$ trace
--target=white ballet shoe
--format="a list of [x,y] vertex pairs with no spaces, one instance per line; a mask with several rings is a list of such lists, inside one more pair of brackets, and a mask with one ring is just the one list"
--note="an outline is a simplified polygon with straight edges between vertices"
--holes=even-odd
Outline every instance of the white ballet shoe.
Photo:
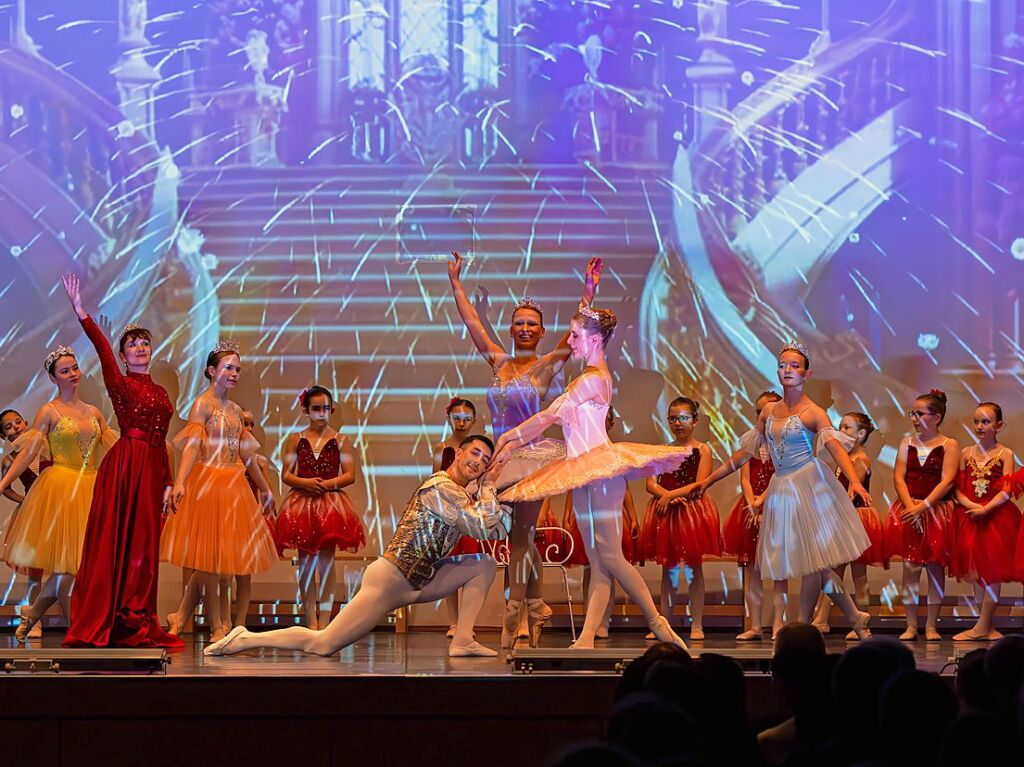
[[448,651],[449,657],[495,657],[498,655],[497,651],[484,646],[474,641],[467,645],[450,645]]
[[180,636],[184,628],[184,622],[180,620],[176,612],[172,612],[166,616],[168,627],[166,632],[173,636]]
[[229,645],[242,634],[248,632],[244,627],[238,626],[231,630],[224,638],[212,643],[204,649],[203,653],[207,656],[218,656],[231,655],[242,650],[233,650]]
[[655,636],[658,641],[674,644],[688,651],[688,647],[681,637],[673,630],[666,617],[659,615],[649,625],[650,630]]

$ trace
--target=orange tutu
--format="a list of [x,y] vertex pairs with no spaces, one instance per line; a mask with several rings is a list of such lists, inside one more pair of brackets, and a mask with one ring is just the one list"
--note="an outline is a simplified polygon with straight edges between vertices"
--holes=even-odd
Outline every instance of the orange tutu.
[[873,565],[888,567],[888,560],[885,536],[886,532],[879,514],[876,509],[869,507],[856,507],[858,514],[870,541],[869,547],[854,561],[859,564]]
[[222,575],[249,575],[266,571],[278,558],[271,532],[245,480],[245,470],[242,464],[218,465],[195,463],[185,484],[185,494],[175,514],[169,516],[163,530],[160,546],[161,559],[179,566]]
[[705,556],[720,556],[723,550],[718,509],[707,496],[695,501],[682,500],[672,502],[663,517],[655,513],[656,499],[652,499],[648,504],[638,543],[639,553],[645,560],[652,560],[666,567],[673,567],[681,563],[693,566],[701,564]]
[[980,518],[973,518],[967,515],[964,508],[957,504],[954,514],[955,531],[951,568],[951,573],[959,578],[972,581],[980,580],[987,584],[1002,583],[1021,580],[1024,575],[1015,563],[1016,542],[1021,525],[1021,514],[1014,504],[1008,502],[998,506]]
[[347,495],[341,491],[327,493],[319,497],[293,489],[285,499],[276,523],[275,539],[279,549],[292,549],[311,554],[332,549],[346,550],[352,553],[359,551],[366,543],[365,534],[361,520]]
[[749,511],[745,499],[741,496],[726,519],[722,529],[723,549],[725,553],[736,556],[738,564],[745,566],[756,562],[756,555],[758,539],[760,531],[760,522],[749,524]]
[[912,523],[904,523],[898,515],[905,509],[901,501],[896,501],[891,508],[885,526],[885,554],[891,558],[900,558],[905,561],[914,564],[938,563],[947,568],[951,562],[953,531],[953,502],[945,499],[921,516],[922,529]]

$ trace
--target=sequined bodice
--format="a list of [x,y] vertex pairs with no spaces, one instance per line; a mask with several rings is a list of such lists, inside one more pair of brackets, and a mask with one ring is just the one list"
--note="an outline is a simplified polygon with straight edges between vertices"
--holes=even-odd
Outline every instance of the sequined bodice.
[[383,556],[394,564],[415,588],[419,589],[433,577],[436,563],[448,555],[463,536],[459,528],[447,523],[439,516],[430,512],[424,507],[420,493],[416,492],[408,503],[395,531],[394,536],[383,552]]
[[918,450],[914,445],[910,445],[908,449],[905,482],[909,493],[912,498],[920,500],[926,498],[941,481],[942,469],[944,458],[944,447],[940,445],[930,450],[923,464],[919,461]]
[[680,464],[674,471],[665,473],[658,476],[658,485],[667,490],[675,490],[696,482],[700,459],[700,452],[695,448]]
[[318,456],[314,454],[312,446],[309,440],[303,436],[299,441],[296,449],[297,457],[297,476],[304,478],[312,478],[317,477],[324,480],[329,480],[338,477],[340,466],[340,449],[336,438],[332,438],[324,444]]
[[99,421],[94,417],[89,418],[90,428],[85,432],[74,419],[62,415],[48,433],[48,444],[53,464],[77,470],[93,470],[96,466],[96,445],[99,441],[101,433]]
[[797,414],[784,418],[780,432],[776,436],[775,427],[776,418],[772,415],[767,416],[765,426],[765,435],[769,448],[770,456],[776,472],[787,473],[800,468],[813,459],[813,445],[814,433],[805,426]]
[[772,477],[775,472],[774,467],[769,457],[766,454],[764,460],[758,458],[754,458],[749,462],[751,487],[755,495],[760,495],[765,492]]
[[1002,454],[997,454],[984,463],[979,463],[972,454],[965,462],[965,468],[960,486],[960,490],[972,500],[983,505],[992,499],[1000,490],[998,481],[1003,475]]
[[205,426],[208,440],[203,458],[204,462],[214,464],[234,464],[239,462],[239,448],[243,425],[239,416],[232,407],[228,409],[216,409],[206,421]]
[[[849,481],[846,476],[842,471],[837,469],[836,475],[844,489],[849,489]],[[853,500],[854,507],[857,508],[865,507],[867,505],[860,496],[856,496]],[[864,489],[870,491],[871,477],[871,473],[869,470],[864,479],[863,483]]]
[[495,440],[507,431],[518,426],[540,410],[540,396],[528,373],[523,373],[503,383],[495,375],[487,391],[487,399],[492,421],[492,429]]

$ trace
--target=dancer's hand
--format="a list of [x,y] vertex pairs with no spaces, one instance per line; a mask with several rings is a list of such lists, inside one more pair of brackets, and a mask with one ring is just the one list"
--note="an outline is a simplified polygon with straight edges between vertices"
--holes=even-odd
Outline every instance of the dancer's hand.
[[101,331],[108,339],[113,340],[112,333],[113,328],[109,317],[103,314],[99,314],[94,320]]
[[277,515],[276,504],[273,494],[269,492],[265,493],[262,493],[262,509],[264,515],[269,515],[275,519]]
[[172,501],[172,487],[166,487],[163,494],[162,508],[162,512],[164,516],[175,513],[176,511]]
[[461,282],[461,271],[463,264],[463,260],[460,254],[456,251],[452,251],[452,259],[448,263],[449,280],[454,284]]
[[706,491],[708,486],[706,480],[697,483],[691,487],[693,488],[688,495],[688,500],[699,500]]
[[983,506],[972,502],[971,507],[965,506],[965,514],[972,519],[979,519],[985,516],[990,510],[987,506]]
[[176,482],[171,490],[170,501],[170,505],[176,512],[185,494],[184,484]]
[[848,491],[851,500],[859,497],[864,504],[868,507],[872,507],[872,500],[870,494],[860,482],[851,482]]
[[924,511],[924,506],[920,503],[914,503],[916,504],[902,510],[899,515],[900,520],[904,523],[911,523],[920,526],[920,518]]
[[585,288],[584,292],[585,300],[589,303],[593,298],[596,293],[597,288],[603,268],[603,262],[599,257],[594,257],[589,260],[586,271],[585,278]]
[[327,491],[324,485],[324,481],[318,477],[312,478],[303,478],[301,481],[301,486],[304,491],[317,498],[322,497]]
[[473,301],[474,308],[477,310],[478,314],[486,315],[489,307],[489,292],[485,285],[477,285]]
[[750,528],[759,527],[762,515],[760,509],[755,510],[751,508],[746,516],[745,523],[745,527]]
[[79,319],[84,319],[87,315],[82,306],[80,291],[80,281],[77,275],[70,273],[63,273],[60,278],[71,304],[75,312]]
[[638,539],[640,534],[640,527],[637,518],[633,518],[629,520],[629,534],[632,539]]
[[672,503],[677,501],[678,497],[669,492],[659,498],[655,504],[655,514],[660,517],[665,515]]

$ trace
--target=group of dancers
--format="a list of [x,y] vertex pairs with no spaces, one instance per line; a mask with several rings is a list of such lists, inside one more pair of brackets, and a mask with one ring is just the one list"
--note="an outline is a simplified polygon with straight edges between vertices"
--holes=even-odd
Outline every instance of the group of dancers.
[[[118,354],[82,305],[77,277],[61,278],[72,306],[96,351],[121,432],[111,429],[99,409],[78,399],[81,374],[74,350],[62,345],[47,355],[43,366],[59,391],[30,424],[14,410],[0,412],[0,429],[13,450],[4,460],[0,491],[21,503],[4,540],[3,559],[29,578],[29,598],[15,636],[25,642],[48,607],[57,602],[70,621],[65,646],[182,646],[180,636],[201,599],[212,634],[206,655],[229,655],[259,646],[330,654],[366,635],[394,608],[446,599],[451,616],[449,653],[454,657],[497,655],[474,639],[473,627],[496,573],[494,546],[505,546],[509,565],[500,645],[509,649],[524,634],[535,645],[552,612],[540,596],[542,548],[572,549],[562,561],[586,566],[586,618],[573,648],[586,649],[605,636],[616,584],[640,609],[655,639],[686,646],[669,624],[681,575],[688,581],[691,640],[703,639],[704,560],[733,555],[743,568],[747,624],[739,640],[760,640],[764,578],[775,586],[773,635],[785,620],[788,579],[801,578],[797,617],[825,628],[831,604],[841,608],[855,640],[869,635],[866,567],[903,559],[904,640],[917,639],[921,570],[929,579],[925,636],[934,639],[947,574],[973,582],[980,610],[977,624],[956,639],[998,639],[992,622],[1002,583],[1024,579],[1024,528],[1012,499],[1024,491],[1010,451],[997,443],[1003,415],[996,403],[980,402],[974,415],[976,445],[963,450],[941,431],[947,398],[936,389],[913,401],[909,414],[914,433],[900,444],[895,469],[896,502],[884,522],[870,497],[871,461],[863,447],[874,426],[864,413],[844,414],[838,429],[804,391],[812,353],[798,342],[787,343],[777,356],[781,394],[767,390],[754,400],[757,420],[730,458],[714,470],[711,448],[693,437],[701,409],[694,398],[676,397],[665,414],[672,443],[658,446],[610,441],[613,384],[604,353],[617,323],[614,313],[592,306],[603,264],[591,259],[577,313],[551,353],[537,353],[545,331],[542,307],[527,297],[513,308],[510,353],[477,311],[461,283],[462,258],[454,252],[448,270],[457,310],[494,377],[487,392],[493,440],[474,431],[476,406],[460,397],[446,408],[452,435],[435,449],[433,472],[414,492],[383,555],[367,567],[356,595],[332,618],[335,551],[357,551],[366,543],[362,521],[343,490],[354,482],[356,469],[348,439],[329,424],[336,405],[329,389],[312,385],[298,396],[308,424],[284,442],[281,479],[290,489],[278,514],[265,458],[251,432],[256,419],[229,398],[244,368],[238,345],[222,342],[207,356],[207,388],[192,405],[185,428],[169,440],[182,451],[173,476],[167,429],[173,412],[167,393],[148,376],[153,338],[148,330],[129,324],[116,340]],[[253,634],[245,628],[252,576],[268,569],[286,548],[299,551],[298,590],[306,625]],[[180,565],[186,573],[182,602],[163,627],[155,614],[158,562]],[[739,469],[743,494],[722,525],[706,489]],[[570,357],[583,362],[583,372],[544,407],[551,384]],[[647,561],[662,566],[661,605],[657,605],[636,566]],[[651,498],[640,521],[627,481],[645,477]],[[567,499],[560,524],[549,505],[559,495]],[[853,595],[843,587],[845,568],[852,569]],[[544,435],[557,424],[565,442]]]

